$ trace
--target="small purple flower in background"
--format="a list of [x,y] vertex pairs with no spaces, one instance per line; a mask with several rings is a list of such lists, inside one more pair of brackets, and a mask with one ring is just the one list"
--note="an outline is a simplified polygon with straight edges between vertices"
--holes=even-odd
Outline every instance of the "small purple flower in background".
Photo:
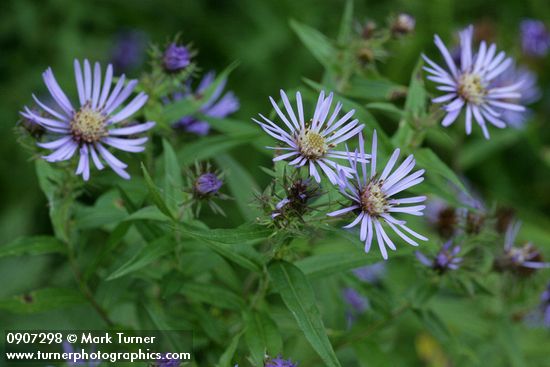
[[465,108],[465,122],[466,134],[471,134],[473,117],[481,128],[485,138],[489,140],[489,132],[487,126],[487,122],[499,128],[505,128],[506,124],[497,110],[525,111],[525,107],[508,101],[521,99],[520,88],[522,83],[515,83],[495,88],[491,86],[492,81],[505,71],[512,63],[512,58],[507,58],[504,52],[497,53],[495,44],[488,45],[483,41],[480,45],[478,52],[472,52],[473,27],[471,26],[460,32],[460,67],[455,63],[446,47],[438,36],[434,35],[435,43],[445,60],[448,70],[444,69],[423,55],[424,60],[429,64],[424,68],[430,75],[426,78],[438,84],[437,89],[447,93],[432,100],[435,103],[444,103],[443,109],[447,112],[442,122],[443,127],[451,126]]
[[342,293],[343,297],[346,302],[351,308],[354,313],[362,313],[369,308],[369,302],[367,298],[354,289],[349,287],[344,289]]
[[[508,102],[524,105],[528,105],[534,103],[539,100],[541,96],[541,92],[537,85],[537,78],[535,74],[528,69],[512,65],[493,81],[493,86],[498,87],[516,84],[518,85],[518,91],[522,97],[515,99],[510,99]],[[532,112],[529,110],[521,111],[517,111],[506,109],[496,109],[497,112],[502,114],[502,120],[512,127],[519,128],[523,127]]]
[[514,246],[521,225],[520,221],[519,222],[511,223],[506,232],[504,244],[504,254],[495,260],[495,265],[498,270],[509,270],[517,272],[520,275],[528,276],[538,269],[546,268],[550,267],[550,263],[543,262],[543,257],[539,250],[532,244],[528,242],[520,247]]
[[115,72],[127,72],[136,68],[142,64],[145,53],[148,36],[143,32],[135,30],[125,31],[119,33],[115,38],[114,45],[111,52],[111,56],[110,60],[113,65]]
[[352,228],[360,223],[360,240],[365,242],[365,252],[369,253],[375,233],[380,251],[384,260],[388,258],[386,246],[395,251],[396,247],[382,227],[383,222],[387,225],[406,242],[414,246],[419,246],[416,242],[400,230],[403,230],[416,238],[424,241],[428,239],[406,226],[406,221],[395,219],[391,213],[403,213],[417,216],[421,216],[425,205],[401,206],[405,204],[421,203],[426,200],[426,196],[419,196],[407,198],[394,199],[390,197],[424,181],[422,169],[410,174],[416,164],[413,155],[409,155],[401,165],[391,174],[400,154],[399,148],[394,151],[382,173],[378,175],[376,158],[377,152],[377,140],[376,131],[373,133],[370,173],[368,177],[366,163],[362,163],[362,178],[357,169],[358,162],[366,162],[367,156],[364,151],[364,143],[362,134],[359,135],[359,152],[349,153],[349,162],[355,175],[354,181],[350,181],[341,170],[340,174],[339,186],[341,194],[352,200],[352,206],[329,213],[328,216],[338,216],[350,212],[355,212],[359,213],[354,221],[343,228]]
[[414,31],[416,22],[415,18],[409,14],[405,13],[399,13],[391,25],[391,31],[393,35],[399,36],[408,34]]
[[181,365],[181,361],[178,359],[169,359],[164,356],[164,357],[156,362],[156,366],[159,367],[178,367]]
[[358,316],[366,311],[370,308],[370,304],[367,297],[363,296],[356,290],[350,287],[343,289],[342,294],[344,300],[348,307],[346,311],[346,316],[348,327],[351,327],[354,323]]
[[[352,177],[353,169],[337,165],[332,159],[347,159],[346,152],[333,150],[335,147],[356,135],[363,129],[364,125],[359,125],[359,121],[355,119],[349,122],[356,110],[350,111],[337,120],[338,115],[342,107],[342,103],[338,102],[329,118],[333,97],[333,92],[325,98],[324,90],[320,93],[313,116],[307,124],[304,115],[301,93],[296,92],[296,102],[298,110],[298,118],[295,113],[286,94],[281,89],[280,94],[288,117],[283,113],[273,98],[269,98],[278,116],[284,123],[288,129],[288,131],[280,127],[260,113],[259,115],[266,123],[253,119],[267,134],[284,143],[287,147],[267,147],[271,149],[282,150],[289,152],[276,157],[272,161],[278,161],[292,158],[288,165],[299,167],[308,167],[309,175],[314,177],[319,184],[321,180],[317,166],[323,171],[331,183],[336,184],[338,180],[337,170],[343,170],[347,176]],[[363,162],[368,161],[368,155],[359,158]]]
[[[204,102],[199,111],[200,114],[214,118],[223,118],[237,111],[240,107],[238,99],[231,90],[222,96],[227,80],[222,79],[208,100]],[[208,122],[194,116],[184,116],[172,126],[176,128],[181,128],[188,132],[203,136],[208,134],[210,127]],[[205,91],[211,86],[215,79],[215,73],[211,71],[204,76],[194,93],[189,86],[184,93],[175,93],[172,99],[175,101],[190,97],[197,99],[203,98]]]
[[163,65],[166,70],[170,72],[177,72],[185,68],[190,65],[191,61],[192,53],[187,46],[179,45],[173,41],[166,49],[163,55]]
[[286,360],[284,359],[280,356],[277,357],[272,359],[269,359],[265,362],[264,367],[297,367],[299,363],[293,363],[290,359]]
[[547,55],[550,48],[550,33],[545,25],[542,21],[533,19],[526,19],[521,22],[520,27],[522,48],[524,53],[530,56],[542,57]]
[[213,173],[208,172],[201,175],[196,179],[194,187],[197,195],[204,197],[205,196],[210,196],[216,194],[223,185],[223,180],[219,179],[217,175]]
[[372,265],[369,265],[354,269],[353,272],[356,277],[360,280],[369,283],[376,283],[380,281],[384,277],[386,273],[386,262],[379,262]]
[[44,81],[57,106],[51,107],[43,103],[33,95],[35,101],[48,117],[36,113],[27,107],[20,115],[41,125],[47,132],[56,136],[56,140],[36,144],[40,147],[54,151],[43,158],[49,163],[70,160],[78,149],[80,156],[76,174],[81,175],[85,181],[89,180],[91,161],[100,170],[104,168],[101,158],[122,178],[129,180],[130,176],[125,170],[127,165],[115,157],[104,145],[108,145],[120,150],[130,152],[140,152],[146,149],[143,145],[149,138],[126,138],[150,130],[156,124],[152,122],[138,123],[115,128],[113,126],[124,121],[143,107],[149,97],[141,91],[127,106],[121,107],[137,85],[137,80],[130,80],[125,86],[125,75],[121,76],[112,91],[113,71],[112,65],[108,65],[102,86],[101,65],[95,62],[93,73],[89,61],[84,59],[84,75],[79,62],[75,59],[74,67],[80,106],[76,109],[59,86],[50,67],[43,74]]
[[418,260],[423,264],[433,269],[439,273],[443,273],[449,270],[457,270],[464,259],[458,256],[461,249],[460,245],[453,246],[451,239],[444,244],[432,260],[429,258],[420,251],[416,251],[415,254]]
[[541,295],[540,299],[541,305],[540,303],[540,308],[542,315],[542,322],[545,327],[550,328],[550,283],[549,283],[546,289]]

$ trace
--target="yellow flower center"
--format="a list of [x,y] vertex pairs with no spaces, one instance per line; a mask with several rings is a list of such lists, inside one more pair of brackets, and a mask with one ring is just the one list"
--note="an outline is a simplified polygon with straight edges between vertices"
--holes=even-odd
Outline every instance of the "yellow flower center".
[[319,134],[308,129],[300,133],[297,139],[301,154],[306,157],[312,159],[316,159],[320,158],[328,152],[329,146],[326,142],[325,138]]
[[483,103],[484,98],[487,94],[487,91],[484,85],[480,76],[474,73],[466,73],[460,77],[458,89],[458,93],[461,97],[467,101],[477,105]]
[[388,204],[386,198],[386,196],[382,190],[382,182],[371,181],[362,191],[360,196],[361,198],[361,202],[362,210],[367,213],[371,216],[378,216],[386,212]]
[[107,136],[106,123],[106,117],[100,112],[90,108],[89,104],[82,106],[80,110],[74,114],[73,118],[70,123],[71,132],[75,140],[79,142],[82,141],[88,143],[92,143],[98,141],[103,137]]

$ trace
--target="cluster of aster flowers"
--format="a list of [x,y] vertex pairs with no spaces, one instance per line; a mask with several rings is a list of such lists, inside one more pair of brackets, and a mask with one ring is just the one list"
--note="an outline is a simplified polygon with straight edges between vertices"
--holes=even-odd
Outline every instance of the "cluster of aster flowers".
[[[415,165],[414,157],[410,155],[394,170],[401,151],[396,148],[382,172],[377,171],[377,136],[374,130],[370,155],[365,152],[364,140],[361,132],[364,127],[357,119],[352,120],[354,109],[338,118],[342,105],[339,101],[331,112],[334,94],[326,95],[323,90],[320,94],[312,118],[306,123],[300,91],[296,93],[297,117],[286,94],[281,90],[281,98],[287,114],[283,113],[273,98],[269,98],[277,114],[288,130],[284,129],[260,113],[263,122],[254,119],[266,133],[280,141],[285,146],[268,148],[287,152],[274,158],[273,161],[290,160],[289,165],[299,168],[304,167],[317,182],[321,182],[320,168],[330,183],[337,186],[344,197],[351,201],[349,206],[330,213],[327,216],[339,216],[354,212],[357,217],[345,229],[360,225],[360,240],[365,243],[365,252],[369,252],[375,236],[383,259],[388,259],[387,249],[396,250],[395,245],[384,229],[383,224],[387,226],[406,242],[414,246],[419,245],[412,237],[426,242],[426,237],[414,231],[406,225],[405,221],[394,218],[392,214],[399,213],[421,216],[425,205],[406,205],[422,203],[427,197],[394,198],[395,195],[423,181],[424,169],[411,173]],[[358,134],[360,148],[354,152],[336,150],[338,144],[344,143]],[[336,163],[335,160],[347,160],[349,166]],[[366,168],[370,164],[370,173]]]

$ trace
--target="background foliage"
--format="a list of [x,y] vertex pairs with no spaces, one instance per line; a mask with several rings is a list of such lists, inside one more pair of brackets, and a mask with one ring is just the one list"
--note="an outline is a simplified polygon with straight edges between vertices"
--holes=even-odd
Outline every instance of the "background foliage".
[[[4,328],[93,328],[105,323],[80,296],[90,291],[117,324],[140,328],[163,325],[201,330],[196,334],[199,361],[206,365],[230,365],[228,361],[260,365],[265,346],[310,366],[322,363],[342,366],[427,365],[545,366],[550,338],[547,330],[528,327],[514,316],[535,308],[548,276],[548,270],[526,281],[490,275],[479,285],[463,285],[463,275],[451,281],[434,279],[419,266],[410,249],[402,248],[388,262],[388,273],[380,285],[359,284],[347,270],[380,260],[377,253],[362,254],[360,245],[337,234],[314,240],[297,239],[292,245],[311,256],[291,264],[284,262],[264,263],[266,259],[241,241],[255,243],[267,234],[245,226],[234,232],[212,232],[184,226],[178,229],[186,239],[181,244],[191,257],[177,260],[177,275],[163,256],[173,249],[169,237],[135,232],[134,221],[173,226],[154,209],[131,214],[127,204],[159,203],[146,198],[149,188],[134,166],[134,180],[123,184],[111,177],[96,180],[81,193],[78,204],[67,204],[77,213],[72,226],[80,231],[74,255],[52,237],[34,238],[35,246],[25,243],[26,255],[12,249],[21,236],[50,236],[55,230],[50,223],[47,202],[48,178],[55,174],[45,163],[35,166],[13,132],[21,106],[29,102],[31,91],[45,91],[39,74],[51,65],[61,85],[73,86],[72,58],[109,61],[117,33],[126,30],[141,30],[151,42],[162,44],[177,32],[199,50],[198,63],[203,70],[222,70],[237,59],[239,65],[230,75],[228,85],[239,96],[242,108],[232,118],[239,121],[229,143],[216,154],[210,149],[216,144],[190,140],[177,146],[172,160],[169,142],[154,141],[159,160],[147,163],[158,186],[181,179],[167,176],[177,164],[180,168],[206,156],[228,173],[227,190],[235,200],[222,204],[228,216],[223,218],[206,211],[201,218],[210,228],[233,228],[256,218],[260,211],[249,205],[255,193],[272,180],[259,166],[271,167],[270,155],[249,142],[262,135],[249,118],[271,110],[267,96],[299,87],[306,89],[303,78],[320,82],[325,68],[299,39],[300,27],[306,25],[336,39],[345,3],[341,1],[240,0],[234,1],[116,1],[21,0],[0,2],[0,180],[0,248],[0,324]],[[448,166],[467,179],[490,207],[493,203],[513,207],[524,223],[520,238],[535,242],[543,252],[550,255],[550,134],[545,116],[550,112],[548,58],[522,61],[538,73],[543,96],[528,127],[522,133],[514,130],[495,131],[492,141],[485,142],[479,134],[466,139],[461,127],[429,136],[426,143]],[[451,41],[455,31],[471,22],[485,28],[492,39],[520,60],[518,23],[525,17],[550,20],[550,4],[543,0],[391,1],[356,1],[354,15],[358,20],[372,19],[382,24],[389,15],[404,11],[417,17],[416,33],[388,45],[389,58],[378,64],[379,72],[398,86],[408,86],[421,51],[434,56],[433,33]],[[373,310],[362,315],[353,329],[347,331],[341,289],[345,285],[358,287],[369,299]],[[387,102],[373,86],[358,91],[375,95],[355,100],[391,135],[397,130],[397,121],[385,109],[365,108],[366,103]],[[81,266],[83,279],[79,290],[66,258],[73,255]],[[42,289],[31,294],[39,304],[23,305],[10,297]],[[476,238],[494,252],[501,248],[501,238]],[[271,279],[280,285],[291,279],[289,287],[262,287],[261,279]],[[142,238],[155,238],[154,247],[144,251]],[[336,256],[339,262],[328,269],[323,261]],[[425,161],[434,171],[438,166],[426,154]],[[436,239],[425,246],[426,250],[438,248]],[[473,260],[476,277],[482,265]],[[148,286],[143,294],[137,291],[144,283]],[[164,289],[156,287],[160,280],[166,281]],[[159,195],[168,195],[169,183]],[[254,292],[261,294],[261,301],[255,301]],[[514,291],[504,296],[502,291],[508,288]],[[120,258],[108,256],[114,250]]]

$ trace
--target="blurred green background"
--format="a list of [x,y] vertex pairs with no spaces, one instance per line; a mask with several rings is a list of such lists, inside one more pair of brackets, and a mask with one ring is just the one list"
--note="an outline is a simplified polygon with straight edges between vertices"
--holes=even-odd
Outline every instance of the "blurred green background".
[[[13,131],[20,108],[31,101],[31,94],[46,91],[40,75],[48,66],[52,67],[61,86],[71,94],[75,91],[72,63],[74,58],[109,61],[118,35],[124,31],[141,31],[150,42],[163,44],[179,31],[183,42],[192,42],[199,51],[198,64],[204,70],[221,70],[234,60],[240,61],[239,68],[230,75],[228,86],[241,100],[241,110],[234,116],[245,121],[257,113],[271,110],[267,96],[276,94],[280,88],[289,89],[300,85],[303,76],[318,81],[323,70],[290,29],[289,20],[294,19],[318,29],[333,39],[336,34],[344,4],[344,0],[235,0],[231,1],[215,0],[189,1],[147,0],[94,1],[90,0],[5,0],[0,2],[0,191],[0,242],[5,243],[21,235],[51,232],[45,200],[38,188],[33,166]],[[546,0],[456,0],[403,0],[355,1],[355,16],[360,21],[371,19],[383,25],[389,15],[406,11],[417,19],[416,34],[393,43],[390,50],[399,51],[399,58],[389,58],[380,68],[385,76],[401,84],[407,84],[412,70],[422,51],[439,60],[432,42],[433,33],[439,33],[446,42],[451,42],[456,30],[468,24],[478,24],[486,31],[485,36],[498,42],[499,47],[520,58],[518,22],[527,17],[550,21],[550,2]],[[531,221],[546,227],[550,210],[550,134],[545,116],[550,112],[549,101],[550,64],[547,59],[522,61],[538,73],[543,99],[535,106],[536,112],[530,127],[520,138],[496,140],[482,160],[466,167],[465,174],[487,198],[511,205]],[[14,268],[23,264],[30,268],[32,260],[21,259],[17,261],[0,260],[0,279],[10,279],[9,285],[0,280],[0,296],[26,290],[25,279],[18,280],[5,276]],[[444,149],[441,156],[457,169],[461,165],[454,161],[452,149]],[[476,151],[474,146],[471,152],[475,157]]]
[[[132,1],[8,0],[0,2],[0,151],[2,157],[0,164],[0,237],[4,243],[22,234],[48,232],[48,222],[44,200],[39,192],[33,169],[24,150],[18,146],[13,128],[18,118],[18,111],[31,100],[31,94],[46,91],[40,75],[48,66],[52,67],[59,82],[70,93],[74,91],[73,58],[79,58],[106,61],[110,59],[118,34],[125,31],[141,31],[149,41],[163,44],[176,33],[181,32],[182,41],[193,42],[199,52],[198,61],[203,70],[220,70],[236,59],[241,65],[232,75],[228,85],[241,98],[241,108],[236,117],[246,120],[261,111],[269,110],[267,95],[274,95],[280,89],[296,87],[304,76],[315,80],[321,76],[322,68],[302,45],[289,26],[288,19],[294,19],[318,29],[329,36],[335,36],[344,2],[340,0],[325,1],[303,0],[168,1],[138,0]],[[550,20],[550,2],[543,0],[516,1],[436,0],[430,1],[391,0],[387,1],[355,1],[355,15],[358,20],[373,19],[381,25],[389,15],[404,11],[413,14],[417,20],[416,34],[392,45],[400,49],[399,59],[390,59],[381,67],[385,76],[405,85],[421,51],[434,55],[433,32],[450,41],[455,29],[471,23],[482,23],[503,49],[519,52],[519,21],[527,16]],[[517,144],[502,152],[501,159],[485,162],[482,168],[472,169],[471,179],[478,181],[493,179],[496,172],[500,180],[511,180],[508,185],[495,184],[491,191],[510,203],[516,198],[529,200],[540,210],[550,210],[550,199],[546,189],[550,186],[547,174],[539,174],[549,166],[538,166],[545,147],[536,142],[539,152]],[[548,62],[539,60],[535,67],[539,73],[543,90],[549,78]],[[534,189],[537,195],[522,196],[521,190]],[[525,188],[525,175],[531,179],[532,186]],[[540,106],[542,117],[550,108]],[[544,136],[531,137],[544,142]],[[542,105],[549,97],[545,92]],[[523,178],[515,186],[517,176]],[[545,125],[544,118],[536,122]]]

